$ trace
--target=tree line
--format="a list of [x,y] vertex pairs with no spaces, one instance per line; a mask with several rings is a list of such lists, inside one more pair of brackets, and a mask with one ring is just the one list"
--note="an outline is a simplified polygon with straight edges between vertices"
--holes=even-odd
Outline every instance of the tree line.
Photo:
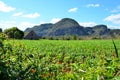
[[1,27],[0,29],[0,33],[5,34],[9,37],[7,38],[18,39],[23,39],[24,35],[24,32],[16,27],[11,27],[13,28],[6,29],[3,31]]
[[[40,37],[40,39],[44,39],[55,40],[80,40],[84,39],[82,40],[87,39],[112,39],[112,38],[116,39],[120,39],[120,36],[116,35],[117,34],[113,34],[109,36],[105,35],[107,36],[96,36],[98,35],[94,36],[93,35],[91,36],[82,36],[74,35],[70,35],[56,36],[46,36]],[[7,36],[8,38],[15,39],[23,39],[24,37],[24,31],[21,30],[16,27],[11,27],[13,28],[6,29],[3,31],[1,27],[0,30],[0,37],[4,38],[5,37]]]

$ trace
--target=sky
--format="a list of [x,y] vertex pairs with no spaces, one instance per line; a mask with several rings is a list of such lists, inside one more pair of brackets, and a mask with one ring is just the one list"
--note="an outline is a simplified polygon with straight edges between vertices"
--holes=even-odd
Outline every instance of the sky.
[[24,30],[29,27],[30,28],[36,25],[38,25],[46,23],[53,23],[53,24],[59,21],[64,18],[71,18],[75,20],[81,25],[85,27],[91,27],[99,24],[103,24],[108,26],[108,28],[115,29],[120,29],[120,0],[0,0],[0,28],[4,29],[3,30],[13,27],[17,27],[21,30]]

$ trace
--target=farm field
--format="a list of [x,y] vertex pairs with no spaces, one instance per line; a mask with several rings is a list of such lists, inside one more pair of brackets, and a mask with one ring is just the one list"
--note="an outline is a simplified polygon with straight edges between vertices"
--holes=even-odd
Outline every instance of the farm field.
[[[7,68],[9,73],[10,79],[21,79],[30,80],[34,79],[41,80],[109,80],[113,79],[118,80],[120,79],[120,55],[119,57],[120,49],[120,40],[114,40],[114,41],[117,48],[116,50],[115,47],[112,41],[113,40],[10,40],[8,41],[4,41],[4,42],[6,53],[4,56],[4,61],[6,61]],[[118,52],[118,56],[116,55]],[[117,53],[115,52],[118,51]]]

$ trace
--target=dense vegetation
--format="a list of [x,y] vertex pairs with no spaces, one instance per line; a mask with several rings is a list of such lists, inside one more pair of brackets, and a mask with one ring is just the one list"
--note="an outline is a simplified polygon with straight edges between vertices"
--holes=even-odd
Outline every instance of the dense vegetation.
[[4,33],[8,35],[9,38],[20,39],[22,39],[24,35],[24,32],[20,30],[16,27],[11,27],[13,28],[6,29],[5,28]]
[[115,40],[113,43],[112,40],[69,40],[71,41],[63,40],[31,40],[33,41],[27,40],[12,40],[6,41],[8,40],[3,41],[5,38],[0,41],[0,79],[5,80],[54,80],[103,80],[107,80],[114,79],[119,80],[120,78],[120,58],[119,54],[120,50],[120,44],[119,40]]
[[1,34],[2,30],[0,27],[0,32]]

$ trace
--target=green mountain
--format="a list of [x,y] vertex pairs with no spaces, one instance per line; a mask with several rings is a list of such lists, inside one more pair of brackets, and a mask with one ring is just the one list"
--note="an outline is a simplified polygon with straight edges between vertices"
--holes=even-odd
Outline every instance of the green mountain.
[[24,31],[26,32],[30,32],[28,31],[34,30],[40,37],[51,36],[63,36],[67,35],[69,36],[73,35],[84,36],[107,36],[120,35],[120,30],[118,29],[110,29],[106,27],[108,26],[101,24],[102,25],[98,25],[91,27],[92,26],[88,27],[85,27],[78,24],[78,22],[73,19],[69,18],[65,18],[63,19],[58,22],[54,24],[49,23],[45,24],[40,24],[42,25],[35,26],[31,28],[28,28]]

